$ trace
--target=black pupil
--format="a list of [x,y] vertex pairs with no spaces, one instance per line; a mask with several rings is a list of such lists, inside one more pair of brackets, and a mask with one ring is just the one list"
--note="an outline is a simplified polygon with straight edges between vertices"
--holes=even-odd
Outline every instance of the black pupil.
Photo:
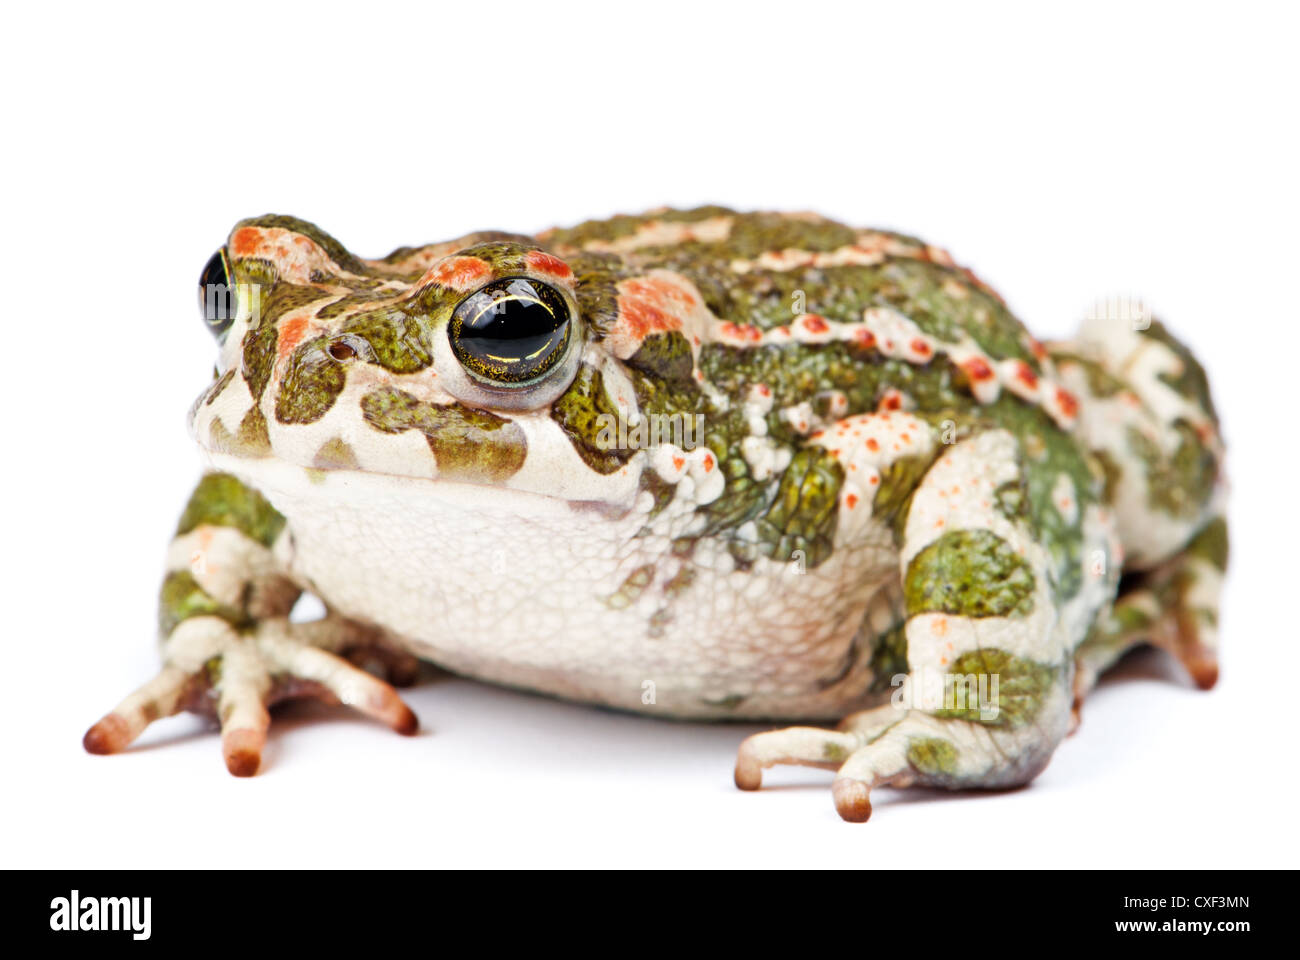
[[533,379],[550,369],[563,354],[569,328],[569,310],[564,300],[551,286],[526,278],[510,278],[495,281],[469,297],[456,307],[449,329],[452,345],[462,364],[481,377],[504,383],[517,383]]
[[224,247],[212,255],[201,273],[198,292],[201,314],[208,328],[220,342],[224,338],[235,318],[237,311],[237,295],[229,276],[228,265]]

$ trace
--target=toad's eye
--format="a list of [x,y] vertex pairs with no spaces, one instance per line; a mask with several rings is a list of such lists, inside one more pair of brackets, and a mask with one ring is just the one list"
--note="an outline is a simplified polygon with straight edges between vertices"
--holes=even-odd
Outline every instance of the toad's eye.
[[235,318],[238,306],[236,292],[232,283],[226,251],[223,246],[209,260],[203,269],[200,277],[198,294],[201,313],[206,325],[218,342],[223,341]]
[[557,365],[565,354],[570,337],[571,319],[568,305],[559,292],[544,283],[524,277],[513,277],[494,281],[468,297],[455,308],[448,327],[448,337],[457,359],[475,378],[495,385],[522,386],[535,381]]

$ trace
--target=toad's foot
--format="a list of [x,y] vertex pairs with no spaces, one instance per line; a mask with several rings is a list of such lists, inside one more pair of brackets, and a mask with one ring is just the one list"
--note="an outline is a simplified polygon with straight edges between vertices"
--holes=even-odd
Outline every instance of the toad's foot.
[[316,622],[295,624],[282,617],[262,620],[242,632],[218,616],[200,616],[181,621],[167,638],[163,669],[88,730],[83,742],[87,751],[97,754],[115,753],[127,747],[153,720],[186,710],[219,718],[223,753],[228,770],[236,776],[252,776],[259,768],[270,720],[267,708],[280,700],[310,696],[334,703],[344,703],[408,736],[417,730],[417,718],[389,684],[356,667],[344,657],[381,667],[390,680],[400,684],[412,682],[419,666],[413,658],[387,644],[376,631],[332,614]]
[[977,722],[970,722],[889,705],[850,716],[837,730],[794,727],[756,734],[746,739],[739,749],[735,770],[735,784],[743,790],[757,790],[762,784],[762,770],[780,764],[804,765],[837,771],[831,790],[837,812],[848,822],[865,822],[871,815],[870,791],[880,786],[905,787],[915,785],[952,789],[1006,788],[1029,782],[1041,771],[1050,757],[1053,740],[1032,725],[1015,730],[997,730]]

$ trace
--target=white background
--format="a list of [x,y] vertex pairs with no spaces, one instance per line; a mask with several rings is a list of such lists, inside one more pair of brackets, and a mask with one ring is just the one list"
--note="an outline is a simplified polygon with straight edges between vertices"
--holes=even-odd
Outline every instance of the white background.
[[[16,5],[4,15],[2,178],[3,607],[0,865],[41,867],[487,865],[1200,866],[1297,864],[1296,424],[1298,281],[1295,16],[1279,7],[1014,6],[607,4],[584,8],[558,3],[367,4],[284,8],[264,3],[135,8]],[[430,681],[408,695],[427,732],[411,741],[339,711],[296,706],[274,724],[262,774],[250,781],[226,775],[216,737],[191,717],[158,722],[127,755],[91,758],[79,746],[85,728],[157,668],[153,610],[164,548],[199,467],[182,422],[188,405],[208,381],[214,352],[194,307],[197,272],[237,219],[273,210],[315,220],[363,256],[485,228],[530,231],[621,211],[710,202],[742,208],[813,209],[857,225],[892,226],[944,246],[998,288],[1038,335],[1066,336],[1097,297],[1140,293],[1200,353],[1210,370],[1231,451],[1233,560],[1223,620],[1223,674],[1218,690],[1200,694],[1159,654],[1132,660],[1087,703],[1082,727],[1029,789],[970,797],[880,790],[868,825],[840,823],[821,771],[779,769],[757,795],[731,786],[734,747],[753,727],[677,724],[604,712],[450,678]]]

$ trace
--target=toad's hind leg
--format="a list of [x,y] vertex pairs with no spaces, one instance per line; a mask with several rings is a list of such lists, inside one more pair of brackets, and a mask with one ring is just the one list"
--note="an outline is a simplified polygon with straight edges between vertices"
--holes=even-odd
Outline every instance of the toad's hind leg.
[[1123,589],[1112,610],[1098,622],[1077,653],[1075,684],[1076,707],[1095,685],[1101,673],[1114,664],[1127,650],[1142,643],[1151,643],[1175,655],[1200,689],[1211,689],[1218,680],[1218,616],[1221,591],[1228,558],[1228,536],[1225,518],[1216,515],[1197,533],[1183,550],[1150,571],[1131,575],[1122,583]]
[[870,792],[879,785],[919,785],[959,789],[1008,787],[1029,782],[1045,765],[1068,728],[1073,649],[1079,621],[1093,611],[1076,610],[1066,618],[1055,597],[1061,568],[1022,516],[999,496],[1021,484],[1019,445],[1009,432],[999,430],[980,434],[956,445],[936,461],[915,491],[905,524],[900,559],[905,601],[908,674],[897,704],[855,715],[834,732],[798,728],[757,735],[742,745],[737,767],[737,784],[757,788],[763,767],[783,761],[838,768],[832,791],[837,810],[845,820],[863,821],[871,814]]
[[1213,686],[1218,677],[1217,632],[1219,598],[1227,557],[1225,453],[1205,371],[1190,350],[1159,322],[1125,303],[1124,310],[1090,318],[1074,342],[1052,347],[1063,382],[1081,398],[1077,435],[1106,470],[1105,498],[1115,514],[1124,549],[1124,579],[1113,612],[1100,620],[1079,650],[1075,688],[1078,701],[1091,689],[1100,674],[1133,645],[1148,641],[1175,654],[1203,690]]

